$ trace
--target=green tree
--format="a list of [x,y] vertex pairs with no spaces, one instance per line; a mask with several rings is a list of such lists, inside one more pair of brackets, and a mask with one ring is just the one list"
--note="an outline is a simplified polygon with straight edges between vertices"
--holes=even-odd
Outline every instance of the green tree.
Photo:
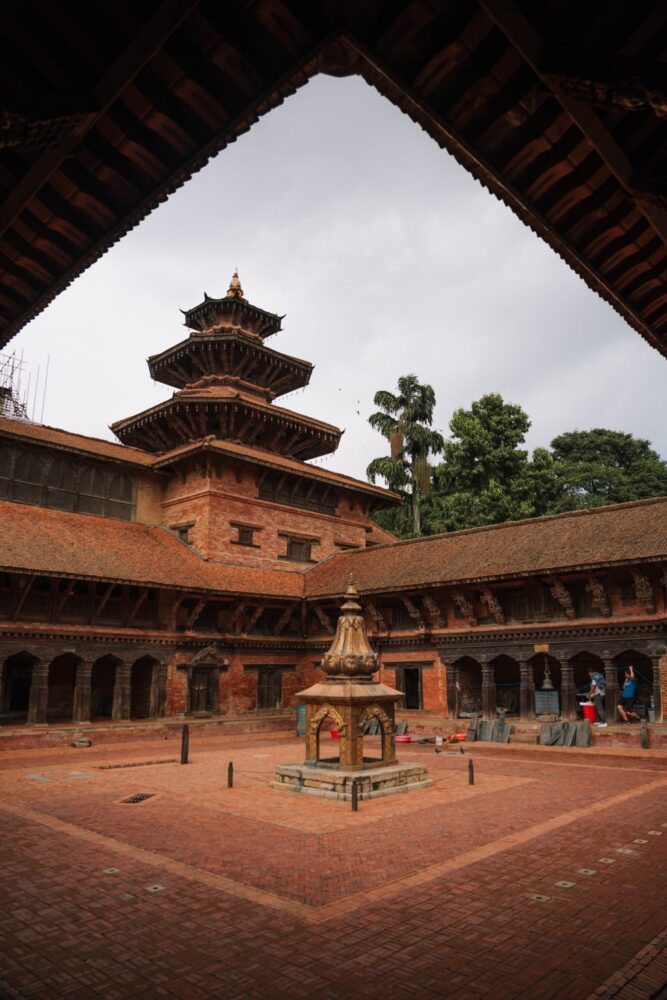
[[667,494],[667,465],[653,449],[649,440],[635,438],[632,434],[599,428],[588,431],[575,431],[561,434],[552,441],[553,471],[556,480],[557,492],[549,510],[554,513],[573,509],[594,507]]
[[[430,493],[431,479],[429,455],[442,453],[444,442],[443,436],[432,428],[435,394],[430,385],[422,385],[414,374],[398,378],[398,395],[382,389],[374,395],[374,403],[379,409],[369,417],[369,423],[390,442],[390,455],[373,459],[367,467],[367,477],[372,483],[379,477],[385,480],[389,488],[411,499],[411,533],[406,530],[407,526],[400,516],[390,520],[403,536],[410,533],[416,536],[421,535],[421,497]],[[378,522],[389,528],[387,519]]]
[[[516,404],[506,403],[499,393],[488,393],[472,404],[469,410],[461,408],[455,411],[449,425],[452,437],[444,445],[444,460],[434,471],[434,490],[424,517],[428,532],[446,531],[530,517],[535,511],[536,482],[539,478],[538,470],[532,467],[526,450],[521,448],[531,424],[524,410]],[[544,453],[539,453],[540,468],[550,464]]]

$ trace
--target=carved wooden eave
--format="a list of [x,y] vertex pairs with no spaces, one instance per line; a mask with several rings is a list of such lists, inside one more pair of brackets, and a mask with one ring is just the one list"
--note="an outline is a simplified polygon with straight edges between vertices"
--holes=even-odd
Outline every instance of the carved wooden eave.
[[275,636],[280,636],[290,622],[296,609],[296,605],[289,605],[284,610],[274,627],[271,633]]
[[415,624],[417,628],[423,630],[427,627],[422,614],[419,609],[412,599],[407,595],[401,593],[401,598],[410,618]]
[[451,592],[451,597],[454,604],[458,611],[460,617],[464,619],[471,626],[477,626],[478,622],[473,606],[468,600],[462,590],[454,588]]
[[636,570],[632,570],[634,585],[634,589],[637,600],[644,608],[648,614],[655,614],[656,610],[655,597],[652,584],[648,576]]
[[560,577],[553,576],[545,581],[546,586],[548,587],[551,595],[558,603],[564,611],[566,617],[571,620],[576,619],[576,612],[572,596]]
[[429,618],[432,629],[443,629],[447,627],[446,617],[445,614],[432,595],[427,592],[421,592],[420,595],[424,608]]
[[611,608],[608,596],[604,582],[592,573],[588,573],[585,588],[592,596],[592,606],[600,611],[603,617],[611,617]]
[[318,602],[313,604],[313,610],[320,624],[328,635],[334,635],[335,630],[330,617],[329,617]]
[[500,602],[497,597],[489,587],[482,587],[480,590],[480,600],[487,608],[489,612],[494,618],[497,624],[505,624],[505,615]]
[[364,603],[367,610],[374,622],[378,632],[383,633],[388,633],[389,629],[388,625],[377,604],[373,601],[365,599]]
[[251,634],[255,626],[261,617],[265,609],[266,605],[264,604],[258,604],[254,609],[249,619],[241,629],[241,634],[246,635]]

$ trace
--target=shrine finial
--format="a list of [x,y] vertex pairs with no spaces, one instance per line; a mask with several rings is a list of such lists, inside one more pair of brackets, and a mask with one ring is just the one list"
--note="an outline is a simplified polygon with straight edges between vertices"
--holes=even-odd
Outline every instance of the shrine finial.
[[239,276],[237,266],[234,270],[227,293],[227,298],[243,298],[244,295]]

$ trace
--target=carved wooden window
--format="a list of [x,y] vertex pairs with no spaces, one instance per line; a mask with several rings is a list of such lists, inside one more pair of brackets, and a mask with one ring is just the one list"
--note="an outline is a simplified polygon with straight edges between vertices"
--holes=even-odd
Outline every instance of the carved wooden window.
[[106,474],[104,470],[94,467],[88,467],[81,470],[79,489],[79,501],[78,508],[79,512],[101,516],[105,515]]
[[283,558],[294,561],[305,562],[311,561],[312,545],[313,544],[311,540],[287,537],[286,552]]
[[232,538],[232,544],[242,545],[242,546],[258,548],[261,547],[257,544],[255,536],[257,532],[261,529],[257,526],[231,522],[230,525],[236,532],[236,538]]
[[510,620],[528,622],[547,621],[558,616],[560,607],[544,586],[534,582],[529,582],[520,590],[507,592],[507,601]]

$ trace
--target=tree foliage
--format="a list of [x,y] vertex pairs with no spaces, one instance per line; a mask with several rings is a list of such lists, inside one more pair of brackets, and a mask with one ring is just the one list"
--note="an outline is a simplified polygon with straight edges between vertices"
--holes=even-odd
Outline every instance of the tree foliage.
[[[505,402],[499,394],[491,393],[472,403],[469,409],[456,409],[449,423],[450,438],[430,451],[442,454],[442,461],[433,470],[433,489],[422,497],[420,531],[430,534],[657,496],[667,495],[667,462],[663,461],[647,440],[634,438],[631,434],[601,428],[563,433],[553,440],[550,448],[536,448],[531,457],[523,446],[531,421],[521,406]],[[406,449],[396,462],[389,457],[375,459],[367,471],[382,476],[390,486],[410,496],[414,487],[414,476],[405,435]],[[389,440],[400,422],[402,407],[391,394],[377,393],[376,405],[392,404],[384,414],[374,414],[371,421]],[[377,522],[403,538],[418,532],[406,509],[379,512]],[[429,426],[435,399],[432,388],[428,388]]]
[[374,403],[379,409],[369,417],[369,423],[391,443],[391,454],[372,459],[367,468],[367,476],[372,483],[379,477],[385,480],[389,488],[410,498],[412,514],[411,530],[406,532],[405,517],[398,512],[377,522],[395,532],[398,528],[402,537],[421,534],[421,497],[430,493],[430,478],[429,455],[441,453],[445,444],[442,435],[431,428],[435,403],[435,393],[430,385],[422,385],[414,374],[399,377],[397,395],[382,389],[375,394]]

